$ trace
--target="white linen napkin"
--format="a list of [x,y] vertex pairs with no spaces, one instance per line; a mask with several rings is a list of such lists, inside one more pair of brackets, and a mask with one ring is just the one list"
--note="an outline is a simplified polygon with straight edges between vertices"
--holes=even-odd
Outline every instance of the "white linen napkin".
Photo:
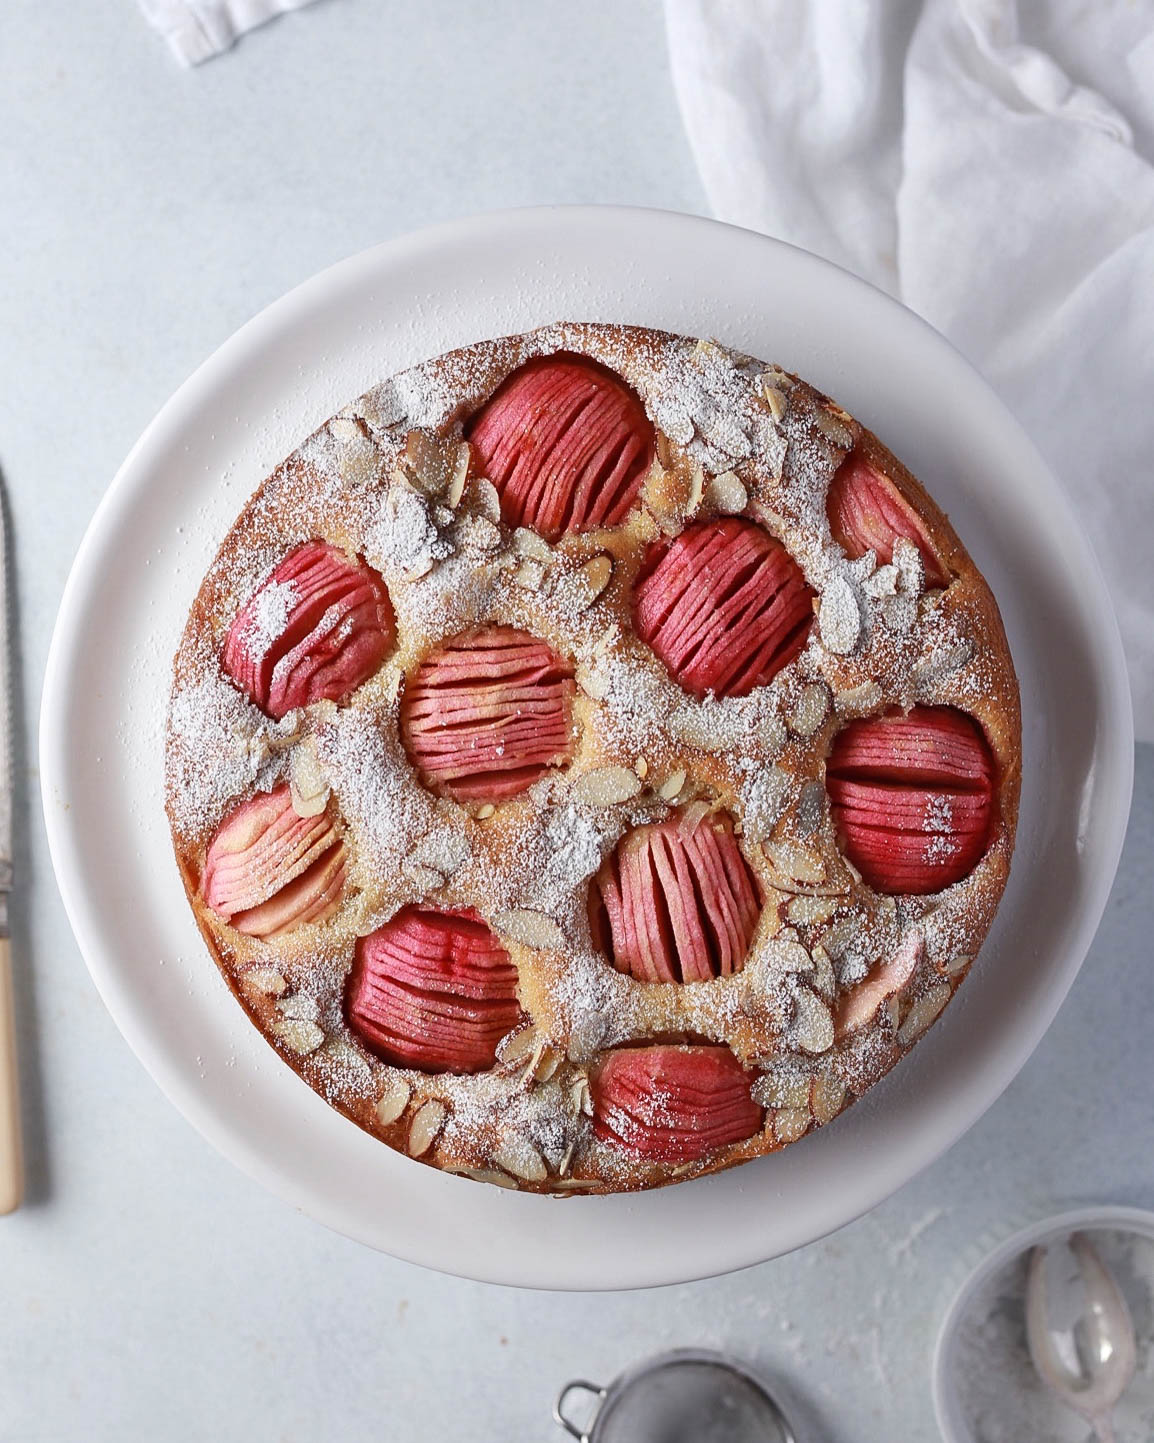
[[761,230],[815,251],[892,292],[946,334],[987,376],[1024,423],[1075,501],[1111,588],[1128,654],[1138,738],[1154,742],[1154,0],[1102,3],[1086,0],[814,0],[665,0],[674,85],[711,205],[720,218]]
[[241,35],[284,12],[301,8],[313,0],[138,0],[148,22],[165,38],[176,57],[186,66],[197,65],[230,48]]

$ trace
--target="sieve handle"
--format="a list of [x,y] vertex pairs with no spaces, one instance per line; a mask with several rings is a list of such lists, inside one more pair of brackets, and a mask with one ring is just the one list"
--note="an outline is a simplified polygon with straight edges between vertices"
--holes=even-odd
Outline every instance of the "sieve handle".
[[[590,1437],[589,1429],[595,1427],[600,1408],[606,1396],[607,1389],[585,1380],[578,1379],[569,1382],[562,1388],[554,1404],[553,1415],[555,1421],[580,1443],[589,1443]],[[597,1408],[585,1429],[581,1428],[566,1416],[564,1409],[568,1399],[574,1392],[584,1392],[597,1398]]]

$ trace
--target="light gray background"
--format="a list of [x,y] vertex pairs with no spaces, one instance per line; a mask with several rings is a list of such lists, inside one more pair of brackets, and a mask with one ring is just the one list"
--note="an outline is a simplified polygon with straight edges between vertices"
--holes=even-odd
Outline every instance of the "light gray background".
[[951,1291],[985,1246],[1016,1224],[1072,1204],[1106,1200],[1152,1206],[1149,986],[1154,915],[1154,748],[1140,748],[1133,821],[1110,909],[1078,984],[1038,1053],[1004,1098],[946,1158],[866,1219],[796,1255],[723,1280],[657,1292],[585,1297],[519,1293],[427,1274],[335,1237],[265,1195],[210,1150],[163,1099],[115,1031],[85,973],[54,889],[39,816],[34,748],[37,703],[56,602],[89,515],[131,443],[176,385],[246,318],[316,269],[388,236],[474,211],[535,202],[623,202],[699,212],[705,208],[670,89],[658,3],[551,0],[329,0],[267,28],[198,72],[182,73],[127,0],[8,0],[0,41],[0,461],[13,517],[21,639],[22,823],[14,917],[30,1173],[28,1206],[0,1226],[0,1443],[158,1439],[296,1443],[342,1437],[547,1439],[550,1397],[573,1374],[603,1379],[651,1350],[688,1343],[728,1347],[781,1379],[811,1438],[866,1443],[935,1437],[928,1382],[931,1339]]

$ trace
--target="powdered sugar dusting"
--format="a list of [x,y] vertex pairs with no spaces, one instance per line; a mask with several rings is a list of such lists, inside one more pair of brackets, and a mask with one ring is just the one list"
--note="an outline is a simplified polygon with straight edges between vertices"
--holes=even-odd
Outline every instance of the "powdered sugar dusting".
[[269,744],[290,734],[297,718],[292,714],[279,724],[272,724],[227,681],[217,666],[199,679],[175,688],[169,707],[169,750],[170,806],[175,826],[187,834],[203,833],[217,826],[229,804],[252,790],[268,789],[283,767],[283,761]]
[[[227,808],[287,775],[295,746],[312,747],[351,852],[345,898],[337,918],[271,945],[240,938],[207,919],[227,970],[283,977],[283,994],[244,992],[266,1032],[297,1022],[306,1047],[293,1063],[330,1100],[402,1148],[419,1107],[437,1102],[422,1158],[535,1186],[567,1176],[624,1187],[670,1179],[670,1169],[643,1166],[591,1137],[582,1079],[603,1048],[665,1035],[727,1042],[745,1063],[793,1080],[767,1107],[765,1135],[750,1150],[793,1135],[819,1077],[859,1092],[897,1059],[897,1013],[915,993],[961,973],[989,923],[998,880],[982,870],[938,898],[879,899],[841,859],[821,784],[830,736],[844,717],[917,701],[981,707],[1007,676],[1001,655],[974,625],[964,587],[926,594],[917,548],[896,546],[893,566],[879,567],[873,552],[851,562],[830,539],[824,497],[857,425],[794,377],[711,342],[566,323],[429,361],[375,387],[307,441],[257,494],[206,580],[204,611],[182,645],[169,713],[168,808],[189,871]],[[709,515],[711,476],[732,472],[749,499],[746,513],[787,545],[818,598],[816,623],[804,651],[769,684],[742,698],[689,697],[633,634],[629,598],[646,546],[670,527],[644,504],[624,528],[548,544],[502,525],[492,485],[472,479],[451,497],[406,472],[406,440],[415,427],[460,446],[463,422],[519,363],[554,351],[585,352],[625,377],[661,431],[663,464],[693,473],[688,515]],[[491,922],[516,965],[537,1041],[532,1055],[475,1077],[430,1076],[387,1066],[365,1051],[344,1024],[342,999],[355,941],[408,903],[474,908]],[[399,740],[398,712],[406,681],[431,647],[478,624],[513,625],[543,639],[574,666],[573,761],[489,814],[435,797],[420,785]],[[743,972],[702,984],[646,984],[616,971],[593,945],[586,905],[588,882],[630,828],[717,806],[730,813],[767,904]],[[315,537],[362,558],[384,577],[396,614],[396,652],[352,697],[271,722],[220,672],[219,647],[229,620],[293,546]],[[823,1041],[839,992],[862,981],[917,925],[926,937],[923,969],[871,1030],[836,1048]],[[285,628],[297,599],[292,584],[268,583],[254,605],[246,644],[258,658]],[[927,852],[955,847],[948,797],[929,803]],[[375,1121],[377,1099],[399,1082],[408,1090],[388,1124]],[[601,768],[617,778],[611,804],[580,782]]]
[[250,624],[245,630],[243,640],[250,655],[257,661],[263,659],[272,644],[284,633],[297,599],[296,588],[292,582],[270,580],[258,593],[252,608]]

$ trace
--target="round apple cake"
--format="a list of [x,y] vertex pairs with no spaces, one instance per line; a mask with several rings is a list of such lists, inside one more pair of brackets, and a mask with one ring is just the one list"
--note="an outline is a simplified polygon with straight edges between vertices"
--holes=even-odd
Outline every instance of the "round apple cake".
[[1009,872],[1021,775],[1017,679],[994,598],[940,508],[872,432],[799,377],[715,343],[626,326],[565,323],[447,353],[384,381],[327,422],[274,471],[246,505],[199,589],[176,657],[167,726],[166,801],[178,861],[196,921],[228,984],[278,1054],[339,1111],[402,1154],[474,1179],[546,1193],[603,1193],[669,1183],[766,1154],[829,1122],[895,1064],[944,1010],[987,934]]

